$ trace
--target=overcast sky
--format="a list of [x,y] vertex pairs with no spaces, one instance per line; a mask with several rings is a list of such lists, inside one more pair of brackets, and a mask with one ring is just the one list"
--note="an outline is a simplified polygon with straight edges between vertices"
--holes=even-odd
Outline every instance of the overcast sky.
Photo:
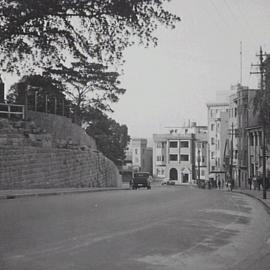
[[216,92],[230,90],[230,86],[240,82],[240,40],[243,45],[243,84],[253,88],[257,86],[257,75],[250,75],[250,65],[258,61],[256,55],[261,44],[264,51],[270,52],[270,0],[172,0],[168,6],[170,10],[180,16],[182,20],[174,30],[165,29],[159,30],[159,45],[155,48],[132,47],[126,51],[124,68],[123,85],[127,90],[118,103],[112,107],[115,111],[112,117],[129,128],[129,134],[133,137],[140,137],[151,138],[153,133],[164,132],[163,128],[167,126],[180,126],[187,123],[189,119],[203,125],[207,123],[206,103],[216,99]]

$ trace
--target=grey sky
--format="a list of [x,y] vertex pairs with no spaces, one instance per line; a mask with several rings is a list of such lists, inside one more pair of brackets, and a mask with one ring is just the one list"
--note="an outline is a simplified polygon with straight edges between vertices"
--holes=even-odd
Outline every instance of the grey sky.
[[115,113],[111,116],[123,124],[127,124],[131,137],[151,137],[153,133],[161,132],[165,126],[182,125],[190,119],[201,124],[206,124],[206,102],[215,100],[217,91],[229,90],[230,86],[240,81],[240,41],[243,41],[243,84],[252,87],[257,87],[257,77],[250,74],[250,64],[257,62],[256,54],[261,44],[264,51],[270,52],[270,0],[173,0],[168,5],[170,10],[180,16],[182,20],[174,31],[163,29],[159,31],[159,45],[155,48],[132,47],[126,51],[126,63],[124,67],[125,74],[122,78],[123,85],[127,90],[126,94],[122,96],[118,104],[113,106]]

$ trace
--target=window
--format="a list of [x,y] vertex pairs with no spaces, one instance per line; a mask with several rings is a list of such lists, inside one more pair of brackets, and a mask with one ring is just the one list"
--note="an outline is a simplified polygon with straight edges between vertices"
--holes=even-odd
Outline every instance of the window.
[[187,141],[181,141],[180,144],[181,148],[188,148],[189,146],[189,142]]
[[178,155],[174,154],[172,154],[169,156],[171,162],[172,161],[177,161],[178,159]]
[[138,149],[135,149],[135,154],[138,154]]
[[215,141],[213,137],[211,139],[211,145],[214,145],[215,143]]
[[157,144],[157,148],[165,148],[165,144],[166,146],[165,142],[158,142]]
[[212,166],[211,169],[213,171],[215,171],[215,166]]
[[157,161],[164,161],[164,156],[157,156]]
[[211,124],[211,131],[214,131],[214,124]]
[[205,176],[205,171],[203,169],[201,172],[201,176]]
[[253,146],[253,136],[254,135],[250,134],[250,146]]
[[183,161],[189,161],[189,155],[180,155],[180,160]]
[[214,156],[214,152],[211,152],[211,157],[213,160]]
[[260,144],[258,145],[262,145],[262,132],[259,132],[259,136],[258,134],[259,138],[258,142],[259,141],[258,143]]
[[172,148],[177,148],[178,146],[178,145],[177,141],[172,141],[169,143],[169,147]]

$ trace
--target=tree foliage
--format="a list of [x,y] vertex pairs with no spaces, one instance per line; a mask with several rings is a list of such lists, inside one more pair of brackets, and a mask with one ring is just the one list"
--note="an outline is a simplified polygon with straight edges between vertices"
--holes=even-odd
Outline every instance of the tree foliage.
[[127,145],[130,140],[128,133],[128,129],[126,125],[121,125],[114,120],[110,118],[98,109],[94,109],[89,106],[84,113],[84,121],[88,126],[85,131],[96,140],[98,150],[100,151],[117,165],[121,165],[121,163],[125,157],[125,152]]
[[46,102],[47,97],[47,111],[53,113],[55,109],[55,98],[57,101],[57,109],[58,113],[62,112],[63,101],[67,110],[71,106],[71,102],[67,100],[64,93],[65,89],[61,83],[55,80],[48,76],[36,75],[28,75],[30,76],[25,76],[18,82],[12,85],[9,91],[7,98],[8,102],[18,104],[24,104],[25,94],[27,94],[28,103],[28,107],[31,111],[35,109],[35,98],[37,98],[37,111],[45,112]]
[[30,71],[34,68],[41,68],[54,66],[62,64],[71,59],[77,61],[104,60],[113,62],[116,58],[121,60],[123,49],[137,41],[146,45],[156,44],[157,40],[154,32],[160,24],[173,28],[180,19],[164,9],[164,3],[170,0],[53,0],[0,0],[0,63],[1,69],[7,72],[13,72]]
[[104,111],[111,111],[110,103],[118,102],[120,95],[125,93],[125,89],[120,87],[120,82],[118,79],[119,74],[116,72],[112,72],[108,71],[106,66],[98,63],[79,62],[73,62],[69,68],[63,65],[58,65],[57,68],[49,68],[45,71],[59,80],[65,85],[66,91],[72,101],[74,106],[75,122],[81,123],[82,119],[82,113],[86,105]]

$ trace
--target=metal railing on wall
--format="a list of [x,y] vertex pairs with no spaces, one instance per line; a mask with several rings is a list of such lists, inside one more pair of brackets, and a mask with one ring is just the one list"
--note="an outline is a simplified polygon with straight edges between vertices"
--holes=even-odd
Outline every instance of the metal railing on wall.
[[36,91],[33,95],[26,95],[25,98],[24,102],[26,109],[26,110],[30,110],[40,112],[55,114],[64,116],[69,117],[70,115],[69,110],[70,112],[70,106],[66,103],[64,98],[60,98],[53,96],[46,95],[42,96],[38,96]]
[[3,103],[0,103],[0,116],[3,116],[8,118],[9,119],[15,117],[13,118],[18,118],[25,119],[25,109],[24,105],[19,105]]

